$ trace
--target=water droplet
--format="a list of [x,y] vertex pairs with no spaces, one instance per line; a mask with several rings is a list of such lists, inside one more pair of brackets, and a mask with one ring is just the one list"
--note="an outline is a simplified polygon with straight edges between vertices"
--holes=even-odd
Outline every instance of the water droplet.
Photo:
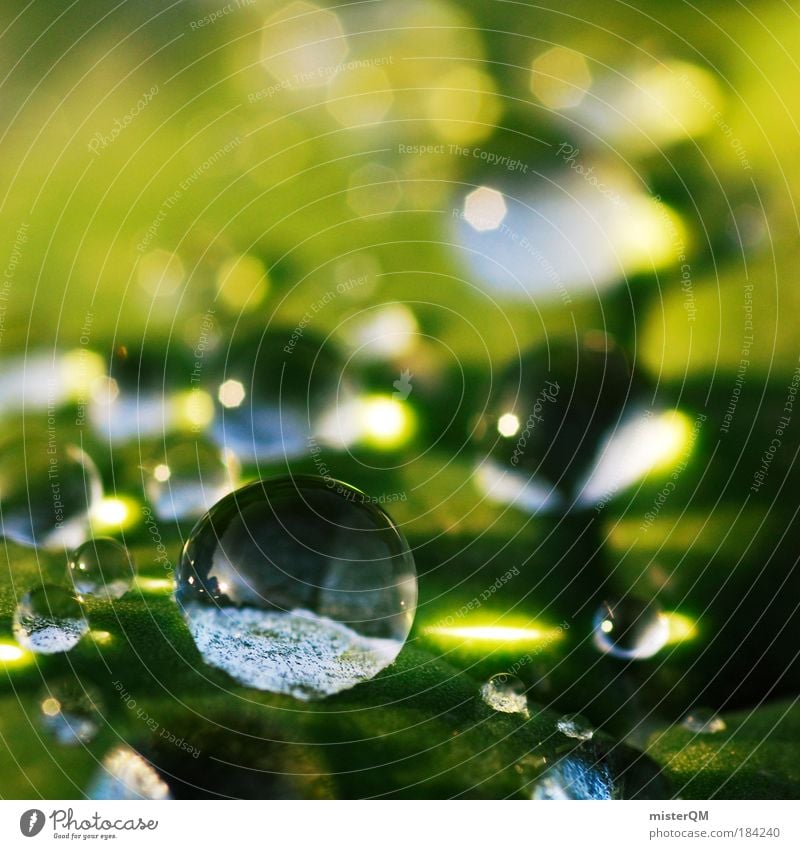
[[595,615],[594,624],[594,644],[600,651],[622,659],[647,659],[656,654],[667,642],[669,635],[669,623],[656,603],[626,596],[624,599],[603,603]]
[[603,761],[594,759],[588,760],[573,753],[562,758],[542,772],[532,787],[531,798],[535,800],[607,800],[615,798],[617,794],[610,769]]
[[417,588],[413,558],[406,542],[387,515],[364,494],[341,482],[309,476],[258,481],[231,494],[214,506],[192,531],[176,575],[176,596],[202,657],[247,686],[307,699],[320,698],[370,679],[396,659],[410,631],[416,606]]
[[698,734],[711,734],[723,732],[728,728],[724,720],[712,710],[705,708],[695,708],[686,715],[681,724],[686,729]]
[[42,726],[62,745],[76,745],[90,743],[97,735],[101,720],[99,712],[100,697],[95,688],[86,685],[74,678],[57,682],[48,688],[42,696],[40,704]]
[[125,746],[119,746],[107,754],[87,789],[88,798],[94,800],[164,800],[171,799],[169,788],[151,764],[133,750]]
[[157,517],[164,520],[196,519],[205,513],[210,507],[235,488],[239,470],[238,463],[231,453],[223,454],[217,446],[205,440],[183,439],[174,441],[154,452],[144,464],[146,495]]
[[99,473],[92,459],[76,445],[49,439],[44,431],[26,429],[26,436],[5,441],[0,449],[0,533],[23,545],[57,548],[77,545],[85,536],[91,512],[102,499],[103,493]]
[[126,547],[111,537],[100,537],[86,541],[71,554],[68,563],[68,570],[71,581],[80,596],[90,596],[109,599],[118,599],[129,590],[135,577],[135,568],[132,556]]
[[496,383],[485,414],[475,428],[481,451],[476,473],[477,483],[490,499],[532,512],[560,510],[575,502],[588,471],[595,462],[598,447],[626,408],[632,387],[633,378],[625,356],[613,340],[601,333],[587,334],[579,341],[562,341],[529,350],[508,366]]
[[586,718],[579,714],[568,714],[561,717],[557,722],[557,729],[566,736],[583,741],[590,740],[594,734],[594,729]]
[[510,673],[499,673],[492,676],[481,688],[480,693],[484,703],[494,710],[499,712],[529,716],[529,711],[524,683]]
[[213,370],[211,391],[218,405],[212,436],[221,448],[232,452],[244,462],[268,461],[299,456],[308,450],[309,440],[321,437],[340,407],[346,408],[355,394],[343,374],[341,356],[331,343],[318,339],[305,328],[288,328],[241,337],[217,353],[221,361]]
[[49,654],[70,651],[88,630],[88,623],[83,614],[80,602],[68,591],[59,587],[48,585],[42,585],[25,594],[19,602],[14,615],[13,628],[15,638],[20,645],[31,651],[43,654]]

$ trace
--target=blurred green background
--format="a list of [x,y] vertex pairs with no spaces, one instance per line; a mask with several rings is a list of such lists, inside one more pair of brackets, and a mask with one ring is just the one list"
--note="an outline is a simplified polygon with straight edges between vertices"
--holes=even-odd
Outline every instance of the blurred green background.
[[[584,750],[619,772],[619,794],[798,798],[798,505],[800,426],[790,413],[762,485],[752,486],[784,414],[798,363],[798,136],[800,16],[789,3],[680,3],[354,2],[93,2],[12,4],[0,3],[0,201],[4,273],[0,286],[0,397],[8,437],[48,423],[41,383],[58,377],[58,439],[80,442],[99,466],[108,503],[91,530],[118,535],[135,551],[141,581],[122,601],[90,604],[91,635],[69,654],[0,660],[0,794],[6,797],[80,798],[109,748],[129,743],[175,780],[175,795],[489,797],[525,795],[525,758],[564,754],[554,718],[578,710],[600,730]],[[421,600],[412,637],[394,667],[368,684],[298,711],[290,699],[246,690],[204,666],[169,596],[170,579],[146,516],[145,458],[163,429],[109,442],[84,414],[115,381],[171,399],[171,429],[190,440],[222,416],[218,373],[205,364],[267,335],[286,341],[299,325],[319,340],[324,360],[341,351],[340,372],[366,395],[386,401],[406,371],[414,390],[393,409],[404,424],[361,434],[347,450],[324,450],[330,473],[375,495],[403,493],[386,507],[415,548]],[[640,525],[674,469],[660,467],[588,517],[530,515],[484,499],[475,482],[472,431],[498,373],[532,344],[600,330],[614,337],[648,387],[648,405],[706,417],[670,497],[645,533]],[[600,589],[656,597],[686,625],[664,651],[646,663],[624,664],[596,653],[588,637]],[[38,723],[42,688],[60,675],[76,676],[104,693],[104,728],[88,746],[55,747]],[[63,553],[7,545],[0,577],[0,642],[10,645],[14,605],[31,584],[63,574]],[[464,625],[562,629],[559,638],[515,642],[495,633],[445,640],[429,631],[512,569],[521,571]],[[481,680],[514,666],[540,707],[529,722],[488,713],[476,697]],[[196,743],[203,759],[186,759],[121,702],[113,684],[120,679],[158,725]],[[243,461],[242,479],[287,471],[319,473],[319,460],[306,451],[291,460]],[[724,715],[728,731],[700,739],[677,724],[698,703]],[[172,565],[193,522],[164,522],[157,526]],[[206,351],[201,378],[192,375],[198,344]]]

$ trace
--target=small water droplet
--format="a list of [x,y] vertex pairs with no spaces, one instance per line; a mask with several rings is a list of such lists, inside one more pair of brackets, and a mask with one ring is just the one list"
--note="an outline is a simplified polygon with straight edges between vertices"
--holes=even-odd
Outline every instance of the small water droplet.
[[561,717],[557,722],[557,729],[566,736],[583,741],[590,740],[594,734],[594,729],[586,718],[579,714],[568,714]]
[[529,714],[525,685],[516,677],[508,673],[499,673],[492,676],[487,682],[482,685],[480,693],[484,703],[494,710],[500,712],[514,714],[521,714],[527,718]]
[[76,590],[82,596],[90,596],[109,599],[118,599],[129,590],[135,577],[135,569],[132,556],[126,547],[114,539],[107,537],[99,537],[87,541],[77,548],[70,556],[68,563],[68,572]]
[[69,651],[78,643],[89,627],[80,603],[71,593],[62,588],[49,585],[42,585],[25,594],[19,602],[14,615],[13,627],[14,635],[18,643],[25,648],[36,653],[49,654]]
[[100,726],[100,717],[99,710],[100,698],[95,688],[86,685],[74,678],[56,682],[42,694],[40,705],[42,727],[63,745],[74,745],[90,743],[96,736]]
[[363,494],[345,484],[308,475],[259,481],[234,492],[215,505],[193,530],[176,574],[176,595],[196,644],[206,662],[223,670],[246,686],[306,699],[321,698],[370,679],[395,660],[409,634],[416,606],[417,586],[413,558],[406,542],[387,515]]
[[107,754],[90,783],[87,793],[88,798],[94,800],[166,800],[172,798],[168,786],[153,767],[140,755],[126,746],[119,746]]
[[647,659],[656,654],[667,642],[669,635],[669,623],[656,603],[627,596],[625,599],[604,602],[596,613],[594,621],[594,644],[600,651],[622,659]]
[[686,715],[681,724],[686,729],[698,734],[713,734],[722,732],[726,730],[727,726],[724,720],[712,710],[705,708],[695,708]]

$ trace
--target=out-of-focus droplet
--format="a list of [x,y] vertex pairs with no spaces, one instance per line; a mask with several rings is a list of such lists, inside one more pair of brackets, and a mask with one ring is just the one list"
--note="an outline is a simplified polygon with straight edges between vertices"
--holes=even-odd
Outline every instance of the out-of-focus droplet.
[[126,746],[118,746],[106,755],[91,781],[87,790],[88,798],[94,800],[166,800],[171,798],[169,787],[154,768],[140,755]]
[[305,325],[241,335],[228,346],[221,346],[209,375],[217,387],[213,393],[219,405],[213,428],[214,440],[221,449],[231,452],[245,462],[281,460],[305,454],[312,440],[326,441],[322,431],[339,407],[346,407],[355,395],[352,385],[342,374],[343,366],[338,348],[329,341],[320,340]]
[[532,800],[610,800],[618,796],[610,770],[603,760],[594,761],[572,754],[563,757],[541,773],[540,777],[533,783],[531,794]]
[[100,537],[87,540],[70,555],[68,563],[68,572],[72,583],[81,597],[85,596],[109,599],[118,599],[130,589],[135,577],[135,568],[132,555],[123,544],[110,537]]
[[13,623],[13,630],[15,638],[22,647],[39,654],[50,654],[70,651],[77,644],[89,628],[80,603],[71,593],[60,587],[49,585],[42,585],[26,593],[20,600],[15,611]]
[[58,681],[48,687],[41,697],[40,706],[42,727],[58,742],[63,745],[75,745],[86,744],[95,739],[101,724],[100,706],[101,702],[98,691],[92,685],[86,685],[74,677]]
[[260,259],[252,255],[243,255],[230,258],[222,264],[217,273],[217,294],[220,301],[234,314],[251,311],[258,307],[266,296],[269,289],[269,280],[266,269]]
[[92,512],[102,498],[103,493],[99,472],[90,457],[75,444],[60,441],[56,436],[34,427],[26,428],[25,437],[6,440],[0,446],[0,534],[24,545],[58,549],[64,546],[76,546],[85,536]]
[[176,596],[204,661],[223,670],[246,686],[307,699],[321,698],[369,680],[395,660],[410,631],[416,605],[417,587],[413,558],[405,540],[386,514],[362,493],[342,483],[309,476],[258,481],[227,496],[198,523],[186,545],[176,577]]
[[521,714],[527,718],[529,714],[525,685],[516,677],[508,673],[499,673],[492,676],[487,682],[483,684],[480,691],[481,697],[485,704],[494,710],[502,713]]
[[402,196],[402,190],[395,173],[392,169],[378,163],[370,163],[357,169],[350,178],[347,199],[348,205],[359,216],[366,217],[388,213],[396,208]]
[[557,341],[527,351],[508,366],[495,383],[484,414],[475,430],[480,450],[475,481],[491,500],[511,504],[530,512],[565,509],[573,505],[586,507],[576,498],[603,439],[623,414],[636,387],[625,355],[610,337],[595,332],[575,341]]
[[644,600],[629,596],[619,600],[604,602],[595,615],[594,624],[594,644],[602,652],[621,659],[636,660],[651,658],[666,644],[669,637],[669,621],[655,602]]
[[531,91],[544,105],[553,109],[565,109],[577,106],[584,98],[591,85],[592,76],[584,56],[580,52],[561,46],[557,46],[549,49],[535,58],[532,65],[531,84]]
[[145,493],[157,517],[164,520],[196,519],[208,510],[218,501],[236,487],[239,473],[239,464],[232,452],[223,452],[209,440],[186,437],[173,440],[153,451],[143,464],[145,476]]
[[713,734],[722,732],[726,730],[727,726],[723,718],[710,709],[699,707],[692,710],[685,716],[681,724],[683,728],[697,734]]
[[568,714],[561,717],[557,722],[557,729],[565,735],[574,739],[585,741],[592,739],[594,733],[594,729],[588,720],[583,716],[579,714]]

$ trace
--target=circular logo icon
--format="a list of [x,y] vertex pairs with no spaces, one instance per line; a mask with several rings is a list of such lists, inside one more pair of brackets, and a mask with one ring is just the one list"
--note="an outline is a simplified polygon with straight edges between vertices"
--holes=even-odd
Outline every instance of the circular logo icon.
[[45,821],[45,815],[41,810],[35,809],[31,809],[24,812],[20,818],[20,829],[23,835],[30,837],[38,835],[44,827]]

